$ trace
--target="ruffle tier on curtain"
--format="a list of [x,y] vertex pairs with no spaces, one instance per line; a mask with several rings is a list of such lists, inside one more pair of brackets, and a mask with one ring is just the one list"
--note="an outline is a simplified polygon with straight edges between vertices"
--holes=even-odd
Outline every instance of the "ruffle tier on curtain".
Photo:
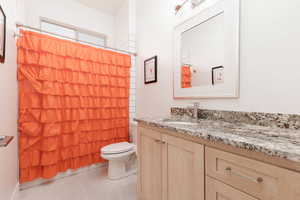
[[100,156],[100,148],[106,145],[117,142],[128,141],[129,135],[129,96],[131,59],[129,55],[108,51],[53,37],[33,32],[21,30],[22,37],[17,41],[18,51],[19,110],[19,131],[20,183],[31,181],[37,178],[50,178],[69,169],[75,169],[104,161]]

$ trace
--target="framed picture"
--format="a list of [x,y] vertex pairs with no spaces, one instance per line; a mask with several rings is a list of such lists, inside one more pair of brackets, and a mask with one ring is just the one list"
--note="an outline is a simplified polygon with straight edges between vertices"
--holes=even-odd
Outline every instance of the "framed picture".
[[145,84],[147,84],[157,82],[157,56],[155,56],[153,57],[148,59],[144,61],[144,76]]
[[216,66],[218,67],[213,67],[212,70],[212,83],[213,85],[217,84],[224,83],[224,67],[222,66]]
[[4,63],[5,59],[5,54],[6,32],[6,16],[1,6],[0,7],[0,62],[3,63]]

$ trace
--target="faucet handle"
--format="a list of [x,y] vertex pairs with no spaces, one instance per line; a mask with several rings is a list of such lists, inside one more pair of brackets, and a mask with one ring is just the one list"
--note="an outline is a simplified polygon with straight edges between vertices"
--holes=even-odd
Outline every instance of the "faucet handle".
[[192,106],[188,107],[188,109],[190,109],[194,112],[191,113],[193,118],[196,119],[198,119],[198,111],[200,103],[198,102],[192,102]]
[[200,103],[198,102],[192,102],[193,106],[198,108],[200,105]]
[[186,108],[199,108],[200,104],[199,102],[192,102],[186,106],[188,107]]

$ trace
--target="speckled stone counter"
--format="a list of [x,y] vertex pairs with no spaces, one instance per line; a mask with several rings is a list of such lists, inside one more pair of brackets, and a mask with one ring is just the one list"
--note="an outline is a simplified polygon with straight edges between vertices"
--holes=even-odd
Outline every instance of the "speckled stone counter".
[[[197,137],[214,142],[217,142],[228,145],[257,152],[261,152],[270,156],[275,156],[300,163],[300,130],[284,128],[280,128],[276,126],[262,126],[239,122],[228,122],[220,120],[212,120],[204,119],[198,120],[197,124],[188,125],[180,124],[171,124],[167,121],[175,120],[173,115],[173,119],[165,120],[167,119],[152,119],[148,118],[140,119],[135,119],[135,121],[159,128],[163,128],[182,134]],[[182,120],[181,118],[176,120]]]
[[[243,123],[262,126],[271,127],[285,128],[290,129],[300,130],[300,115],[290,114],[272,113],[250,112],[227,111],[217,110],[198,109],[198,118],[201,119],[213,120],[217,120],[234,123],[238,122]],[[179,119],[189,119],[193,117],[193,109],[189,108],[172,107],[170,111],[172,118]]]

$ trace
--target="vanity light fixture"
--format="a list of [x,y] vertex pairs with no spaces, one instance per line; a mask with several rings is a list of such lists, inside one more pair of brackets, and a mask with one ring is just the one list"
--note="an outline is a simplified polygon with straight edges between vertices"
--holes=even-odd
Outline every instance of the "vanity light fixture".
[[[192,9],[196,8],[197,7],[206,0],[191,0],[191,5]],[[175,8],[175,15],[178,13],[189,0],[183,0],[185,1],[181,4],[176,5]]]
[[181,4],[176,5],[175,8],[175,16],[182,8],[189,0],[183,0],[185,1]]
[[193,9],[195,8],[205,1],[206,0],[191,0],[191,5]]

